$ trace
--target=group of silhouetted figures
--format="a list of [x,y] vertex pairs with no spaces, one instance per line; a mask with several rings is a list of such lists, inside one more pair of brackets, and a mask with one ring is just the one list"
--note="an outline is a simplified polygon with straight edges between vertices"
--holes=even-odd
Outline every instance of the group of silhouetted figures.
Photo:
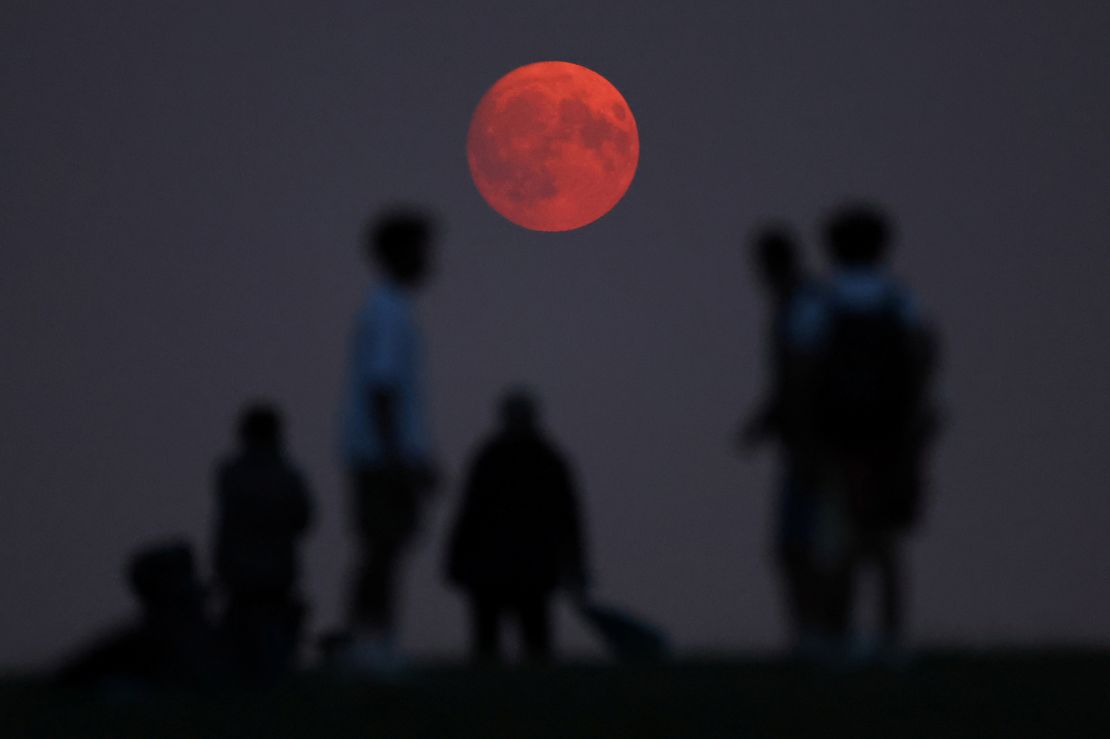
[[[932,379],[937,362],[937,342],[913,295],[890,276],[885,266],[891,237],[889,224],[880,211],[863,205],[841,209],[826,223],[824,237],[831,268],[828,278],[815,280],[802,267],[796,243],[788,227],[772,227],[758,234],[754,244],[757,269],[772,298],[770,375],[773,383],[767,401],[741,429],[741,444],[750,447],[771,439],[778,443],[781,462],[776,552],[797,648],[801,655],[826,660],[900,660],[904,623],[904,591],[900,548],[905,535],[918,522],[925,485],[925,457],[939,425],[932,398]],[[871,564],[878,576],[879,623],[876,636],[858,636],[853,615],[856,585],[862,571]]]
[[[881,646],[891,654],[901,638],[902,602],[898,546],[920,509],[924,455],[936,427],[928,386],[936,360],[934,343],[913,297],[884,270],[890,229],[878,210],[857,206],[840,211],[829,223],[825,233],[833,268],[822,281],[805,274],[788,229],[763,230],[754,241],[758,267],[773,297],[771,388],[767,401],[741,431],[745,445],[776,439],[783,458],[777,548],[799,651],[811,657],[841,659],[853,649],[852,589],[862,565],[873,563],[881,576]],[[238,424],[238,450],[218,465],[211,588],[201,581],[190,545],[180,541],[141,549],[129,562],[128,577],[142,610],[137,623],[81,652],[64,671],[73,680],[123,679],[148,683],[193,681],[224,674],[264,679],[288,672],[298,661],[307,614],[299,586],[299,547],[312,522],[313,500],[304,478],[286,454],[281,416],[275,406],[261,402],[244,409]],[[435,236],[432,222],[418,211],[392,211],[370,222],[363,243],[382,277],[356,315],[342,415],[341,449],[350,491],[350,521],[358,546],[345,627],[320,641],[325,658],[336,669],[382,677],[404,669],[396,643],[399,578],[437,481],[423,404],[421,340],[412,300],[428,277]],[[667,644],[659,630],[589,598],[584,540],[572,467],[544,429],[538,400],[524,388],[508,391],[500,401],[498,426],[470,463],[444,560],[447,579],[470,601],[472,653],[483,662],[500,661],[502,625],[515,622],[526,658],[542,663],[553,655],[551,603],[563,591],[620,657],[659,657]]]

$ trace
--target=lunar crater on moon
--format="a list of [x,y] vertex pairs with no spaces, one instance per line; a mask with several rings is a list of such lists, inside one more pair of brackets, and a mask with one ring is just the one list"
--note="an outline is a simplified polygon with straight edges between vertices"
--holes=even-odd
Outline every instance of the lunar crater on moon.
[[587,68],[563,62],[543,62],[519,68],[500,79],[482,98],[472,118],[467,147],[472,178],[484,198],[498,212],[518,225],[541,231],[564,231],[585,225],[604,215],[622,198],[634,176],[639,154],[639,138],[634,118],[620,93],[605,79]]

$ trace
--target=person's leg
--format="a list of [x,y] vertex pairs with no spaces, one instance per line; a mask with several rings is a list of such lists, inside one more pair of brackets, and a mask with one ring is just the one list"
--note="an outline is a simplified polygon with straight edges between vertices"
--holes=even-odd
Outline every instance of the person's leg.
[[248,600],[242,593],[229,589],[226,594],[227,598],[219,624],[220,635],[230,655],[235,671],[249,672],[253,663],[253,644]]
[[270,671],[274,674],[284,673],[296,667],[297,657],[302,636],[306,610],[305,604],[288,590],[282,590],[274,593],[271,603],[271,617],[272,628],[268,662]]
[[502,607],[498,598],[488,593],[475,592],[470,595],[471,605],[472,653],[475,660],[479,662],[489,662],[494,663],[501,661],[500,642],[500,620]]
[[515,608],[520,630],[524,653],[529,662],[544,663],[550,661],[552,650],[552,639],[549,600],[549,596],[542,592],[522,594],[516,599]]
[[855,589],[858,567],[858,562],[855,557],[850,557],[839,563],[827,573],[824,584],[825,618],[829,633],[839,648],[847,648],[853,634]]
[[353,631],[365,634],[371,633],[379,636],[392,629],[392,615],[390,610],[394,553],[386,541],[374,531],[359,531],[360,539],[350,604],[350,624]]
[[352,522],[351,528],[357,540],[355,560],[353,568],[348,605],[348,622],[351,629],[356,630],[360,628],[370,619],[373,609],[370,604],[375,587],[375,576],[371,565],[372,553],[373,531],[367,522],[374,516],[370,506],[374,492],[372,475],[366,470],[352,470],[349,475],[350,499],[350,507]]
[[822,645],[825,600],[823,572],[818,545],[822,525],[819,495],[821,488],[811,470],[807,470],[793,453],[787,450],[782,471],[782,479],[779,538],[779,563],[789,627],[792,631],[795,649],[803,656],[816,656]]
[[356,476],[355,484],[357,527],[361,539],[360,558],[352,595],[351,622],[354,629],[388,641],[394,637],[397,624],[397,612],[398,570],[415,527],[415,502],[413,492],[405,487],[402,481],[392,480],[382,475],[364,471]]
[[821,649],[822,637],[828,637],[835,629],[829,627],[833,619],[829,609],[832,597],[840,592],[832,585],[840,571],[824,572],[816,566],[811,555],[805,550],[797,549],[787,554],[783,552],[780,561],[780,572],[785,594],[787,613],[794,648],[800,656],[815,656],[815,650]]
[[886,532],[876,546],[875,559],[878,571],[880,596],[880,637],[884,647],[895,648],[901,646],[904,624],[904,584],[898,543],[895,533]]
[[352,612],[352,625],[356,630],[382,637],[389,637],[395,630],[395,575],[400,553],[399,549],[389,541],[378,537],[368,538],[362,542],[362,553],[356,581]]
[[844,482],[841,477],[830,475],[816,505],[811,566],[811,584],[815,618],[828,657],[837,658],[847,652],[852,630],[854,589],[858,567],[856,534],[844,503]]
[[803,561],[798,552],[784,547],[778,554],[778,567],[782,585],[784,610],[791,640],[796,645],[800,644],[805,636],[811,621],[807,588],[809,584]]
[[781,588],[784,618],[792,645],[797,648],[804,635],[803,601],[799,565],[800,547],[804,534],[796,484],[796,474],[790,456],[786,454],[780,473],[776,529],[775,556]]

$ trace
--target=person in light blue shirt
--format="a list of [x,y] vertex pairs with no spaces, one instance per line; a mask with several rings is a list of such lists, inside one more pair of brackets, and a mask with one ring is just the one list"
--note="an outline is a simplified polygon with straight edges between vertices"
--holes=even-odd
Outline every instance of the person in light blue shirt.
[[418,527],[423,501],[431,490],[435,476],[422,393],[422,340],[412,302],[429,277],[434,239],[432,222],[418,211],[400,210],[383,214],[370,223],[365,237],[366,252],[382,277],[357,314],[349,352],[348,384],[342,414],[342,452],[351,485],[353,524],[360,548],[349,604],[349,619],[353,639],[347,655],[355,668],[388,672],[397,661],[394,650],[400,565]]
[[[421,335],[414,316],[412,288],[387,279],[368,295],[357,315],[355,329],[351,338],[347,399],[344,410],[343,451],[348,466],[353,468],[378,467],[387,462],[404,461],[415,466],[424,462],[430,457],[421,388]],[[375,397],[384,390],[390,395],[389,424],[385,427]]]
[[802,463],[818,493],[814,557],[823,573],[824,628],[838,650],[852,645],[853,585],[862,564],[874,564],[879,576],[880,628],[877,644],[883,654],[895,654],[902,640],[904,601],[899,545],[904,533],[917,521],[923,452],[934,430],[927,388],[934,363],[932,337],[913,294],[886,270],[891,228],[882,211],[870,205],[853,205],[838,210],[826,224],[825,237],[833,271],[820,290],[803,294],[791,312],[787,328],[794,403],[789,412],[799,433]]

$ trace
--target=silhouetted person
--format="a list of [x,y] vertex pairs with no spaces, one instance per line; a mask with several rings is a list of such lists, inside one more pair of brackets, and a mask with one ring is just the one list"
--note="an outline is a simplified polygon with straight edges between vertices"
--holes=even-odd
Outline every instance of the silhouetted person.
[[449,580],[466,592],[471,601],[473,651],[479,659],[496,660],[500,658],[500,631],[503,618],[513,618],[519,627],[526,656],[535,662],[549,659],[552,649],[550,603],[553,592],[562,586],[578,597],[583,593],[586,581],[583,544],[574,479],[566,460],[542,430],[536,401],[525,392],[509,393],[501,402],[500,427],[472,460],[448,550],[447,567]]
[[795,648],[808,648],[816,635],[819,601],[818,583],[813,556],[814,499],[811,482],[799,467],[796,433],[792,430],[786,410],[786,395],[790,392],[788,370],[789,350],[787,333],[792,314],[816,288],[810,281],[802,268],[795,238],[786,227],[777,226],[758,231],[752,243],[753,267],[768,295],[771,313],[767,334],[769,387],[761,404],[741,428],[741,443],[748,449],[770,441],[777,444],[780,463],[774,555],[782,577],[787,610]]
[[132,690],[155,687],[196,686],[216,676],[223,666],[214,632],[205,615],[204,594],[196,573],[192,551],[186,542],[174,542],[141,548],[130,559],[126,570],[131,589],[140,603],[141,614],[137,623],[120,629],[83,650],[64,667],[60,677],[67,682],[111,688]]
[[285,455],[281,417],[270,405],[260,404],[245,408],[238,425],[239,450],[219,464],[216,479],[216,508],[214,565],[217,582],[226,600],[221,627],[239,664],[247,673],[261,676],[278,674],[293,665],[301,632],[304,608],[298,593],[299,558],[298,547],[311,522],[312,502],[302,475]]
[[826,285],[794,313],[789,331],[799,392],[792,400],[806,464],[812,464],[821,493],[822,513],[816,552],[826,574],[825,625],[842,648],[851,636],[853,587],[860,564],[873,563],[879,575],[880,615],[879,648],[892,651],[900,645],[903,627],[903,582],[899,550],[901,537],[915,519],[920,487],[920,458],[931,427],[926,385],[931,364],[931,344],[918,306],[911,293],[892,278],[885,268],[891,232],[885,216],[872,206],[860,205],[842,208],[826,223],[825,239],[834,270]]
[[423,499],[431,490],[434,476],[423,402],[423,362],[421,337],[412,301],[429,275],[434,237],[432,224],[426,216],[414,211],[399,210],[387,213],[369,223],[364,241],[367,254],[382,279],[368,295],[356,319],[351,345],[343,433],[343,452],[351,487],[354,531],[359,541],[359,560],[350,599],[350,623],[353,639],[345,656],[349,667],[384,673],[396,667],[395,643],[399,569],[419,524]]

